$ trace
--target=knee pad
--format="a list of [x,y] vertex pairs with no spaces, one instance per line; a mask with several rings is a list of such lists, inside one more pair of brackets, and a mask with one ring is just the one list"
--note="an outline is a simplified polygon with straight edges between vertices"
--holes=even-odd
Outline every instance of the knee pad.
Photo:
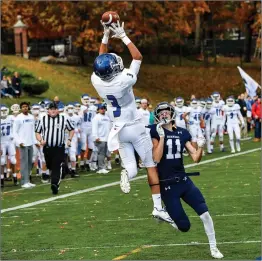
[[13,156],[10,156],[9,159],[11,164],[15,165],[17,161],[16,162],[16,158],[14,154]]
[[6,155],[2,155],[0,160],[1,162],[1,166],[5,165],[6,163]]
[[191,225],[189,221],[190,220],[186,220],[187,219],[183,220],[179,220],[178,223],[176,220],[175,223],[180,231],[183,232],[188,232],[190,229]]
[[76,162],[76,155],[74,154],[70,154],[69,157],[71,162]]
[[240,139],[236,139],[236,142],[239,143],[240,143]]
[[207,212],[208,214],[208,208],[205,202],[200,203],[202,204],[197,205],[194,209],[199,216],[200,216],[204,213]]
[[131,166],[131,164],[127,164],[126,166],[125,164],[125,169],[126,169],[128,174],[129,180],[133,178],[137,175],[137,168],[136,166],[132,164]]

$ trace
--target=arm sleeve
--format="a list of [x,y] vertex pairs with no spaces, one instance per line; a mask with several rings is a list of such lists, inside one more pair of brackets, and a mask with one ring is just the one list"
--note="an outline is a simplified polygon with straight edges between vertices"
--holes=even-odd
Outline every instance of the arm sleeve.
[[42,125],[43,117],[42,119],[37,122],[39,123],[37,123],[35,128],[35,132],[40,134],[42,131]]
[[190,143],[192,139],[191,133],[190,135],[189,131],[186,130],[185,137],[185,143],[189,141]]
[[159,141],[160,139],[160,138],[156,130],[156,125],[151,125],[153,126],[149,126],[150,130],[150,135],[152,140],[153,138]]
[[70,131],[74,130],[74,126],[72,125],[68,119],[66,119],[66,128],[69,132]]
[[13,135],[14,139],[17,144],[21,144],[22,143],[18,134],[19,130],[21,126],[20,120],[19,119],[15,119],[13,127]]
[[140,60],[132,60],[131,64],[129,69],[135,74],[138,75],[142,61]]

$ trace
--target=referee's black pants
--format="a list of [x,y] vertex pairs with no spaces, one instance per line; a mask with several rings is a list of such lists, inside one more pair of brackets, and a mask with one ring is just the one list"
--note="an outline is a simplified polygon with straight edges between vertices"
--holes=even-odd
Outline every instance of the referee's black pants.
[[64,146],[58,147],[50,147],[44,146],[43,150],[45,158],[47,168],[51,171],[51,185],[54,184],[58,186],[59,186],[61,179],[62,175],[62,171],[65,155],[65,148]]

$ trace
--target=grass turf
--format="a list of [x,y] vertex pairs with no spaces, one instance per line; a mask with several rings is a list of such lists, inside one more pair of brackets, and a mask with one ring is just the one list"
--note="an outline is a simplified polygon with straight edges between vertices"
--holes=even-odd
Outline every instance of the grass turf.
[[[188,233],[183,233],[176,231],[170,226],[164,223],[158,224],[151,218],[152,204],[150,192],[145,178],[131,182],[132,189],[130,194],[124,196],[118,185],[30,207],[5,213],[2,214],[2,259],[32,260],[43,259],[41,260],[117,259],[150,260],[169,259],[211,259],[202,223],[193,210],[184,204],[185,209],[190,218],[192,226]],[[187,171],[201,171],[200,177],[193,177],[195,184],[200,188],[206,199],[215,227],[218,245],[226,259],[236,260],[247,259],[254,259],[260,255],[260,165],[259,161],[260,151],[259,151],[193,167]],[[52,197],[49,185],[40,185],[30,190],[17,190],[13,187],[7,187],[2,195],[2,209]],[[63,180],[60,195],[113,182],[119,180],[120,167],[117,167],[107,175],[91,174],[84,173],[79,179]],[[243,141],[242,146],[242,151],[260,147],[250,141]],[[205,156],[202,161],[231,154],[229,152],[221,153],[216,150],[213,155]],[[186,245],[193,242],[206,243],[198,245]],[[187,157],[184,164],[192,163]],[[145,171],[139,171],[139,175],[144,175]]]

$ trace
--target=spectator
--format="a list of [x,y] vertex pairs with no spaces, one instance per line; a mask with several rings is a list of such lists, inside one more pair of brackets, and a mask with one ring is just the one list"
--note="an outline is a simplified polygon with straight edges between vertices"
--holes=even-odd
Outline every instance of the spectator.
[[148,126],[150,123],[150,113],[148,109],[148,103],[147,99],[142,99],[141,102],[140,108],[138,110],[142,118],[142,121],[145,126]]
[[60,103],[61,103],[59,97],[57,96],[55,96],[53,102],[54,100],[54,102],[58,107]]
[[21,176],[21,184],[23,188],[31,188],[35,186],[35,184],[30,183],[30,173],[32,169],[33,147],[33,145],[37,143],[35,136],[35,121],[33,115],[29,114],[29,102],[22,102],[20,105],[21,113],[15,118],[14,123],[13,130],[14,138],[16,143],[19,147],[20,151]]
[[8,91],[8,86],[7,79],[5,75],[3,75],[3,77],[1,81],[1,97],[7,97],[9,96]]
[[150,125],[153,125],[155,121],[154,117],[154,113],[153,108],[151,104],[149,104],[148,108],[150,112]]
[[240,111],[243,117],[245,125],[245,128],[242,128],[241,131],[241,139],[244,140],[242,139],[247,139],[248,135],[247,134],[247,107],[246,103],[244,99],[245,98],[245,94],[243,92],[242,94],[238,96],[238,98],[237,103],[238,103],[240,107]]
[[21,89],[21,77],[20,79],[19,74],[18,72],[14,72],[14,75],[12,79],[12,85],[16,92],[18,98],[20,98],[22,90]]
[[252,117],[254,118],[255,124],[255,137],[253,141],[256,142],[260,142],[261,138],[261,106],[261,98],[257,96],[255,98],[256,100],[252,106]]
[[246,99],[245,102],[246,100],[247,112],[247,131],[250,132],[252,127],[252,123],[251,125],[252,119],[252,106],[254,102],[252,98],[249,96],[248,95]]
[[12,85],[12,80],[10,76],[7,76],[8,93],[9,94],[16,97],[19,92],[19,91],[16,90]]

